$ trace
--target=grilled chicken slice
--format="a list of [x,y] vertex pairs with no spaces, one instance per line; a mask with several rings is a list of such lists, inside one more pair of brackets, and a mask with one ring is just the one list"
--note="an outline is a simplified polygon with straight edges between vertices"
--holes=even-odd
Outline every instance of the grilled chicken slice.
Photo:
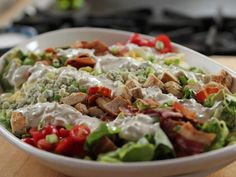
[[153,74],[149,75],[149,76],[145,82],[143,86],[143,87],[147,87],[145,88],[150,87],[158,87],[163,90],[164,89],[164,85],[162,81],[157,78],[154,74]]
[[190,89],[197,93],[198,92],[202,89],[202,88],[201,84],[197,83],[192,83],[185,85],[184,89]]
[[87,96],[87,94],[85,93],[79,92],[77,93],[73,93],[68,96],[61,99],[61,102],[68,105],[74,105],[78,103],[84,102],[86,100]]
[[138,83],[139,82],[133,79],[130,79],[126,81],[125,85],[130,89],[137,87],[140,87],[140,84]]
[[171,81],[173,81],[179,84],[179,82],[178,78],[169,72],[167,71],[163,72],[163,74],[161,76],[161,81],[164,83]]
[[120,96],[124,98],[124,99],[131,100],[132,96],[132,94],[130,92],[128,87],[124,85],[120,86],[117,88],[116,89],[114,92],[114,95],[115,97]]
[[105,110],[108,112],[113,115],[118,115],[120,113],[120,109],[118,108],[123,107],[127,107],[129,104],[129,102],[125,99],[119,96],[118,96],[108,103],[104,105]]
[[104,111],[96,106],[94,106],[89,108],[88,109],[89,115],[92,116],[99,118],[103,116],[104,115]]
[[165,85],[164,83],[165,89],[168,93],[171,93],[178,98],[182,98],[183,96],[182,91],[182,87],[177,83],[173,81],[168,81],[170,82],[166,82]]
[[221,70],[219,74],[210,75],[206,75],[204,78],[204,82],[206,83],[210,83],[209,82],[213,81],[217,83],[219,83],[225,86],[231,91],[234,79],[233,78],[227,71],[223,70]]
[[105,111],[107,110],[105,108],[104,105],[111,101],[111,99],[107,97],[98,97],[96,100],[96,102],[99,108],[100,108]]
[[75,108],[76,109],[83,114],[88,114],[89,113],[87,108],[85,104],[79,103],[78,103],[74,106]]
[[136,87],[132,89],[130,89],[130,91],[133,97],[137,99],[138,98],[142,99],[144,97],[142,91],[141,87]]
[[18,134],[24,133],[26,132],[26,128],[28,124],[28,121],[27,120],[21,112],[12,112],[11,121],[10,119],[11,123],[11,126],[13,134],[14,133],[20,133]]

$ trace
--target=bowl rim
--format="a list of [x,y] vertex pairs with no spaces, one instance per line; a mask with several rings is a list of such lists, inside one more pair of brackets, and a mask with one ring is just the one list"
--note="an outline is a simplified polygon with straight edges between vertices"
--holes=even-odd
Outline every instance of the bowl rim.
[[[236,150],[236,144],[230,145],[220,149],[199,154],[190,156],[172,159],[160,160],[155,161],[139,162],[111,163],[103,163],[96,161],[91,161],[82,159],[78,159],[64,156],[49,152],[44,151],[29,145],[23,142],[6,129],[0,124],[0,135],[2,136],[12,144],[16,145],[19,148],[31,154],[35,154],[38,156],[46,156],[51,159],[56,159],[65,163],[73,163],[87,166],[92,167],[98,167],[102,169],[106,169],[110,167],[118,169],[120,168],[124,169],[142,167],[152,167],[157,166],[161,167],[166,166],[176,166],[183,165],[190,162],[194,165],[207,160],[213,161],[221,159],[223,157],[231,157],[235,154]],[[0,59],[1,60],[10,52],[15,49],[25,46],[29,43],[35,40],[46,37],[50,37],[50,35],[57,35],[61,33],[69,33],[72,31],[76,32],[77,31],[89,31],[104,32],[104,29],[108,33],[117,33],[121,34],[128,35],[132,34],[132,32],[102,28],[82,27],[74,28],[62,29],[48,32],[34,37],[18,45],[1,56]],[[206,56],[200,53],[188,48],[178,44],[174,43],[172,44],[176,47],[182,49],[200,57],[204,58],[213,63],[228,71],[236,77],[236,72],[221,64],[213,60],[211,60]],[[149,39],[154,37],[146,35],[141,34]],[[236,158],[236,154],[235,156],[234,160]]]

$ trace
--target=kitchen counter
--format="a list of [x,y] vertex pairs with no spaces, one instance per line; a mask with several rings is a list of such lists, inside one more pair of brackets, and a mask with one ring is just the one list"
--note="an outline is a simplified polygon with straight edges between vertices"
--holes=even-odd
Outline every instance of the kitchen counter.
[[[49,177],[66,177],[66,176],[52,170],[38,162],[36,159],[22,151],[18,149],[9,143],[1,137],[0,138],[0,158],[1,156],[0,165],[0,176],[3,177],[24,177],[28,176],[35,177],[42,177],[40,176]],[[209,176],[207,177],[235,177],[236,171],[236,162],[232,163],[232,164]],[[229,57],[216,56],[212,57],[213,59],[223,64],[236,71],[236,57]]]

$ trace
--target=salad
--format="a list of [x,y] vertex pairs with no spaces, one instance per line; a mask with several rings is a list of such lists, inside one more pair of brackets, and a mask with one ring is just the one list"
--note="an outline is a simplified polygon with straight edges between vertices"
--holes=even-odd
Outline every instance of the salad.
[[199,154],[221,148],[236,143],[236,96],[232,90],[234,79],[228,72],[223,70],[213,74],[196,67],[188,65],[184,60],[185,55],[179,52],[173,47],[167,35],[160,35],[151,40],[144,38],[138,34],[133,34],[126,43],[117,43],[109,46],[101,41],[77,41],[69,47],[55,48],[48,48],[43,51],[33,52],[24,52],[20,50],[13,51],[4,57],[4,62],[0,69],[0,123],[22,141],[37,148],[54,153],[75,158],[111,163],[151,161],[175,158]]

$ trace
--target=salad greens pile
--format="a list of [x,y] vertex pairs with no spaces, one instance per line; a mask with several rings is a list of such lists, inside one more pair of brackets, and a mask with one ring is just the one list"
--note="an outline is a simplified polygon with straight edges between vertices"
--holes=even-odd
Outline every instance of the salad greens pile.
[[208,73],[200,68],[188,65],[184,60],[184,54],[178,52],[172,45],[168,36],[160,35],[150,41],[135,33],[125,44],[116,44],[109,46],[100,41],[80,41],[67,48],[49,48],[39,52],[24,52],[20,50],[15,50],[9,53],[4,59],[3,68],[0,72],[0,123],[24,142],[40,149],[54,153],[76,158],[98,161],[108,163],[137,162],[169,159],[198,154],[222,148],[236,143],[236,97],[233,85],[234,79],[228,72],[223,70],[215,74]]

